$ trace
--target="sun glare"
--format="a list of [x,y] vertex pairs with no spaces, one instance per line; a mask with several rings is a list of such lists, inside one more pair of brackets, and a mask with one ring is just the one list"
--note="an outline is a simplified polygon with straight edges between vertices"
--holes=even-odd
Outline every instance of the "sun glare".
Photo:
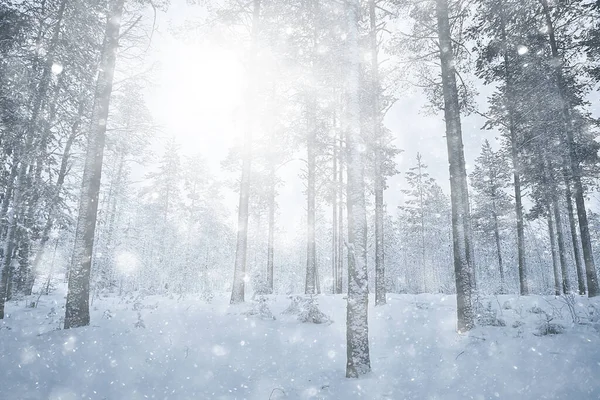
[[236,140],[239,130],[239,117],[245,83],[243,67],[236,53],[209,43],[189,43],[170,37],[162,46],[159,60],[160,70],[157,89],[151,101],[154,114],[167,134],[175,136],[185,150],[207,148],[226,149]]

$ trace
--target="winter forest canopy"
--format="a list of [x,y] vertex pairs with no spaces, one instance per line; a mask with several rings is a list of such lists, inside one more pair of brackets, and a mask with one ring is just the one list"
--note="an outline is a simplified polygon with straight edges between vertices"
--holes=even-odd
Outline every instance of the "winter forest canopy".
[[[6,372],[0,399],[141,398],[463,398],[600,398],[600,347],[600,195],[600,2],[591,0],[0,0],[0,368]],[[532,388],[511,369],[536,368],[556,379]],[[579,362],[576,367],[555,357],[558,348]],[[65,383],[82,379],[81,388]],[[121,350],[130,358],[118,361]]]

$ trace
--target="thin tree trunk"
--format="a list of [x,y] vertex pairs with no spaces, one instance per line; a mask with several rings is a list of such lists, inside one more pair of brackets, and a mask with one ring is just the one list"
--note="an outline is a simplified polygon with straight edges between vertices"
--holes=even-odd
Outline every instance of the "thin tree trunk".
[[467,187],[461,127],[458,93],[457,89],[447,0],[436,0],[437,24],[438,28],[444,100],[444,108],[450,179],[452,211],[453,243],[455,277],[456,281],[457,301],[458,332],[464,332],[474,328],[474,313],[472,301],[473,283],[472,258],[472,245],[470,236],[468,191]]
[[502,39],[504,55],[506,93],[505,102],[508,119],[508,127],[511,151],[511,159],[513,166],[513,181],[515,200],[515,205],[517,236],[517,246],[519,283],[520,295],[529,295],[529,286],[525,255],[525,245],[524,224],[520,175],[521,167],[519,151],[518,135],[514,117],[513,100],[513,85],[509,59],[507,33],[505,27],[505,14],[501,12]]
[[101,178],[106,132],[107,121],[112,90],[121,23],[125,0],[116,0],[108,14],[95,92],[93,109],[86,153],[75,242],[76,246],[73,256],[73,262],[69,277],[65,316],[65,329],[80,327],[89,325],[90,319],[89,309],[90,283],[90,278]]
[[556,253],[555,235],[554,228],[554,222],[551,211],[549,205],[546,206],[548,215],[547,220],[548,227],[549,237],[551,248],[552,259],[554,279],[554,283],[555,295],[558,296],[561,294],[561,287],[559,267],[559,262]]
[[35,277],[39,268],[50,234],[54,224],[56,208],[60,199],[60,195],[68,170],[68,163],[70,158],[72,146],[75,140],[80,134],[79,129],[85,108],[83,100],[80,101],[78,117],[71,128],[71,133],[66,142],[61,160],[61,163],[55,186],[55,193],[49,209],[46,221],[41,236],[39,245],[32,266],[32,272],[31,277],[26,284],[25,292],[31,294],[35,281]]
[[49,107],[49,115],[44,128],[36,150],[35,172],[31,181],[28,186],[29,198],[24,214],[18,242],[19,254],[19,276],[17,292],[27,295],[31,295],[33,284],[29,290],[29,282],[35,281],[35,275],[37,272],[33,267],[30,261],[31,243],[30,233],[33,228],[34,222],[34,214],[39,205],[41,194],[39,189],[42,179],[42,173],[48,157],[47,153],[48,141],[51,134],[51,128],[54,123],[56,116],[56,102],[62,81],[61,77],[55,89],[54,95]]
[[344,218],[343,209],[344,205],[343,190],[344,186],[343,175],[344,168],[343,161],[344,154],[343,143],[343,135],[340,131],[340,145],[338,154],[339,156],[338,185],[338,219],[339,217],[338,226],[338,259],[336,289],[336,293],[341,294],[343,293],[343,282],[344,260],[344,244],[345,240],[344,227]]
[[553,166],[550,160],[549,161],[545,149],[543,152],[542,166],[543,170],[543,182],[546,188],[550,191],[548,200],[550,203],[548,212],[552,212],[552,216],[554,220],[556,229],[555,233],[558,247],[558,257],[560,264],[562,280],[562,290],[564,294],[569,293],[569,284],[565,246],[562,228],[562,219],[559,207],[557,193],[557,187],[553,172]]
[[498,223],[498,219],[497,215],[495,202],[492,203],[493,209],[492,214],[494,226],[494,234],[497,254],[501,285],[500,283],[500,292],[502,295],[506,291],[504,271],[502,255],[501,247],[501,243]]
[[255,53],[257,44],[259,25],[259,21],[261,6],[261,0],[253,0],[252,37],[252,42],[250,52],[250,75],[245,102],[247,110],[247,119],[244,140],[244,150],[242,162],[242,172],[240,186],[240,194],[238,210],[238,225],[234,277],[230,302],[232,304],[244,302],[245,293],[246,266],[247,255],[249,204],[251,170],[252,156],[252,138],[254,119],[253,112],[254,108],[252,105],[254,101],[254,83],[256,67],[255,64]]
[[371,58],[371,68],[372,111],[373,133],[375,149],[374,187],[375,201],[375,305],[382,305],[386,304],[386,293],[385,270],[384,254],[383,203],[384,181],[382,168],[382,139],[379,96],[380,88],[378,53],[377,26],[376,4],[375,0],[369,0],[370,34],[369,34]]
[[270,294],[274,293],[274,242],[275,220],[275,167],[273,161],[271,161],[269,174],[270,178],[269,187],[268,225],[268,238],[267,261],[267,287]]
[[316,251],[315,228],[315,203],[316,189],[315,185],[316,173],[316,116],[316,99],[311,89],[308,100],[306,112],[307,116],[307,261],[305,291],[306,294],[316,294]]
[[552,202],[552,210],[554,215],[554,219],[556,224],[556,234],[558,246],[559,259],[561,268],[562,280],[562,289],[565,294],[570,293],[570,284],[568,274],[566,255],[566,248],[563,235],[562,228],[562,219],[557,199],[553,197]]
[[576,203],[586,273],[589,297],[595,297],[600,295],[600,289],[594,260],[586,208],[583,188],[581,180],[582,176],[582,172],[580,162],[575,147],[574,136],[571,112],[571,107],[567,95],[567,90],[562,71],[562,67],[563,61],[558,51],[558,46],[556,41],[553,22],[547,0],[540,0],[544,13],[548,30],[548,37],[551,50],[555,65],[554,71],[557,88],[557,93],[561,103],[564,128],[564,135],[559,135],[562,146],[568,149],[567,157],[569,165],[574,188],[574,195]]
[[364,189],[364,174],[363,155],[361,149],[364,142],[360,129],[360,94],[359,90],[360,62],[358,26],[359,22],[360,2],[356,0],[347,3],[348,29],[347,44],[348,48],[347,77],[347,153],[348,157],[347,170],[348,181],[347,192],[348,226],[348,284],[347,307],[347,353],[346,378],[356,378],[371,371],[369,349],[368,322],[368,286],[366,245],[367,241],[367,226]]
[[581,261],[581,255],[579,245],[579,239],[577,233],[577,224],[575,220],[572,199],[572,193],[570,185],[570,180],[565,179],[565,196],[567,208],[567,216],[568,216],[571,239],[576,268],[578,284],[578,292],[581,296],[586,294],[586,285],[584,268]]
[[25,184],[27,180],[27,172],[32,162],[33,146],[34,137],[38,127],[38,121],[51,81],[51,73],[55,54],[62,26],[62,22],[65,10],[67,4],[67,0],[63,0],[60,4],[57,13],[57,19],[48,49],[46,60],[43,69],[38,88],[32,100],[32,110],[30,119],[25,132],[24,144],[21,150],[18,170],[13,195],[13,207],[8,214],[6,222],[6,233],[2,263],[2,270],[0,278],[0,319],[4,319],[4,308],[7,295],[10,271],[15,243],[17,227],[17,222],[22,212]]
[[[337,210],[338,206],[338,197],[337,188],[338,182],[337,173],[337,156],[338,158],[337,149],[337,132],[334,132],[333,145],[333,156],[332,160],[333,164],[332,171],[332,180],[333,184],[332,199],[332,294],[337,294],[338,268],[338,259],[339,255],[338,250],[338,214]],[[333,126],[335,126],[335,115],[334,120]]]

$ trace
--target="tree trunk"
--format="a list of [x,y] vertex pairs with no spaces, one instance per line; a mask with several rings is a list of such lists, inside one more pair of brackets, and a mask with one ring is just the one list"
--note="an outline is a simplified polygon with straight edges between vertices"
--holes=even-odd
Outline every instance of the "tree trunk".
[[386,304],[386,292],[384,250],[383,209],[383,203],[384,181],[382,169],[382,140],[379,93],[380,89],[379,74],[377,30],[376,0],[369,0],[370,34],[369,36],[370,42],[372,77],[371,87],[372,93],[372,112],[373,132],[375,148],[375,170],[374,183],[375,205],[375,305],[382,305]]
[[565,194],[567,209],[567,213],[572,243],[577,275],[578,285],[578,292],[581,296],[586,294],[586,288],[585,275],[581,261],[581,255],[579,245],[579,238],[578,238],[573,206],[572,199],[572,193],[569,179],[565,179]]
[[501,285],[500,283],[500,293],[503,294],[506,292],[505,280],[503,263],[501,247],[501,243],[497,216],[495,202],[492,204],[493,208],[492,214],[494,226],[494,234],[497,254]]
[[574,136],[571,113],[571,106],[568,99],[566,85],[562,73],[562,59],[558,51],[558,46],[556,41],[553,22],[547,0],[540,0],[543,9],[548,30],[548,37],[554,63],[555,66],[554,71],[557,88],[557,92],[562,108],[562,112],[564,128],[564,135],[559,135],[562,146],[568,149],[567,155],[574,188],[574,194],[578,217],[588,287],[588,297],[594,297],[599,296],[600,292],[589,231],[589,228],[583,188],[581,180],[582,176],[582,172],[578,155],[575,147]]
[[356,378],[371,371],[369,349],[368,322],[368,286],[366,245],[367,241],[367,226],[364,190],[364,172],[362,147],[365,143],[360,130],[360,94],[359,90],[360,62],[359,42],[358,31],[360,4],[358,0],[347,3],[348,22],[347,51],[348,58],[347,83],[347,153],[348,157],[347,170],[348,181],[347,188],[348,232],[348,284],[347,307],[347,353],[346,378]]
[[508,51],[508,41],[505,26],[505,14],[501,13],[502,38],[504,55],[506,94],[505,102],[509,124],[508,125],[509,136],[511,151],[511,159],[513,166],[513,180],[515,200],[515,205],[517,236],[517,246],[518,264],[520,295],[529,295],[529,287],[527,270],[525,258],[525,246],[524,225],[520,174],[521,168],[519,154],[519,147],[517,130],[514,118],[514,112],[513,108],[514,102],[512,97],[513,87]]
[[256,67],[255,64],[255,54],[258,36],[261,0],[253,0],[252,37],[252,42],[250,52],[250,60],[248,85],[245,102],[247,110],[247,118],[244,139],[244,150],[242,164],[242,173],[240,185],[240,194],[238,210],[238,226],[234,275],[232,291],[230,302],[232,304],[244,302],[245,292],[246,268],[248,233],[248,217],[252,155],[252,138],[254,119],[253,112],[254,108],[252,105],[254,101],[254,83]]
[[[10,271],[15,243],[18,219],[22,213],[24,193],[28,170],[33,161],[32,158],[34,137],[38,127],[38,121],[51,81],[52,66],[62,27],[62,22],[66,6],[68,0],[63,0],[60,4],[57,13],[57,18],[44,65],[38,88],[32,100],[32,111],[25,133],[24,143],[20,154],[19,165],[16,176],[17,181],[13,190],[13,208],[10,210],[6,222],[6,232],[0,280],[0,319],[4,319],[4,308],[7,295]],[[5,229],[0,229],[1,233]]]
[[[337,294],[338,268],[338,257],[340,256],[338,252],[338,240],[339,242],[338,233],[338,198],[337,187],[338,183],[337,172],[337,156],[338,158],[337,149],[337,132],[334,132],[333,144],[332,171],[332,180],[333,184],[332,197],[332,294]],[[333,126],[336,126],[335,116]]]
[[308,96],[306,108],[307,124],[307,266],[306,271],[305,294],[316,294],[316,251],[315,228],[315,203],[316,189],[315,185],[316,173],[316,131],[317,127],[316,102],[315,93],[311,90]]
[[561,294],[561,287],[559,267],[559,262],[556,253],[555,235],[554,228],[554,222],[551,211],[549,205],[546,206],[548,215],[547,220],[552,259],[554,279],[554,283],[555,295],[558,296]]
[[60,195],[68,170],[68,163],[70,158],[72,145],[79,134],[79,129],[85,108],[83,100],[80,101],[78,116],[71,128],[71,133],[66,142],[61,160],[61,163],[55,186],[55,192],[50,206],[45,224],[41,234],[40,241],[32,266],[32,272],[30,278],[26,283],[25,294],[31,294],[35,281],[35,277],[39,268],[50,234],[54,224],[56,208],[60,199]]
[[464,332],[474,328],[474,313],[472,301],[473,282],[472,259],[472,245],[470,235],[468,194],[462,137],[458,93],[457,89],[447,0],[436,0],[436,8],[444,101],[444,109],[450,178],[452,213],[453,248],[457,298],[458,332]]
[[552,210],[554,215],[554,219],[556,224],[556,234],[558,246],[559,259],[561,268],[562,280],[562,289],[565,294],[570,293],[570,284],[568,274],[568,269],[566,257],[566,247],[564,242],[564,238],[562,228],[562,219],[557,199],[553,197],[552,202]]
[[274,242],[275,220],[275,167],[273,161],[271,161],[269,175],[269,194],[268,217],[268,238],[267,261],[267,287],[270,294],[274,293]]
[[343,210],[344,206],[344,202],[343,191],[344,187],[343,174],[344,169],[343,160],[344,155],[343,140],[343,135],[340,131],[339,152],[338,151],[339,158],[338,181],[338,219],[339,217],[338,226],[338,261],[337,270],[336,293],[341,294],[343,293],[343,282],[344,260],[344,256],[345,242]]
[[95,92],[93,109],[86,153],[75,242],[76,246],[73,256],[72,268],[69,274],[68,289],[65,314],[65,329],[80,327],[89,325],[90,320],[89,307],[89,298],[90,278],[94,241],[105,142],[107,121],[115,68],[121,22],[125,0],[116,0],[108,15]]

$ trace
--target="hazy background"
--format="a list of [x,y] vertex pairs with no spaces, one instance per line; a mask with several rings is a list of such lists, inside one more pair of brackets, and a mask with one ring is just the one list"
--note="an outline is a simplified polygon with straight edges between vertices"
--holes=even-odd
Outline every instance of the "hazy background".
[[[203,19],[204,12],[201,6],[187,4],[185,0],[172,0],[168,12],[157,14],[156,29],[148,56],[148,63],[157,67],[155,87],[148,89],[147,101],[156,123],[162,127],[163,135],[155,139],[153,148],[159,157],[166,136],[174,135],[181,146],[181,155],[199,153],[205,157],[213,173],[223,179],[236,178],[221,170],[221,163],[234,143],[241,138],[242,122],[238,119],[239,111],[243,106],[242,91],[244,84],[243,67],[235,52],[222,45],[216,44],[197,30],[186,30],[184,26],[192,26]],[[389,179],[385,198],[390,213],[394,216],[396,207],[402,203],[402,190],[405,181],[404,172],[415,164],[416,152],[421,153],[430,173],[449,195],[449,182],[444,123],[442,114],[427,114],[423,108],[427,101],[420,89],[410,89],[399,95],[399,99],[389,111],[384,121],[393,134],[396,147],[404,151],[396,158],[399,174]],[[301,165],[299,161],[289,163],[279,171],[285,183],[280,189],[278,199],[279,209],[278,228],[298,226],[305,207],[304,186],[298,175]],[[468,169],[478,155],[484,141],[488,139],[493,145],[497,145],[497,132],[482,129],[485,119],[476,114],[463,117],[462,123],[466,162]],[[229,189],[226,193],[226,202],[231,211],[232,224],[236,222],[237,193]],[[486,111],[485,98],[491,89],[477,85],[479,110]],[[597,92],[592,100],[592,110],[596,116],[600,116],[600,104]],[[590,205],[598,203],[596,195]]]

